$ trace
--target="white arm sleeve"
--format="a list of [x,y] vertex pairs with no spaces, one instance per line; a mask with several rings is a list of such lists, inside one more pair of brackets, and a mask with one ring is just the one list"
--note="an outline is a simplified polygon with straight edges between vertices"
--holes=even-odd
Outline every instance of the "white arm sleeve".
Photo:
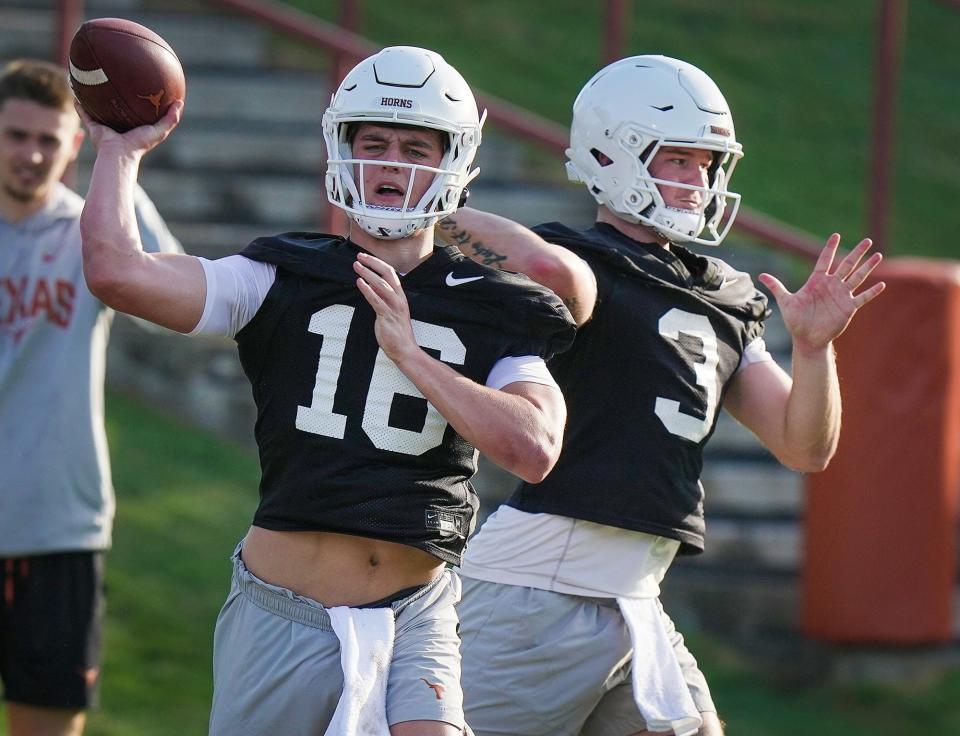
[[197,325],[189,335],[220,335],[233,337],[250,321],[259,309],[275,279],[277,266],[250,259],[240,255],[234,255],[215,260],[199,258],[206,278],[206,298],[203,313]]
[[486,382],[487,386],[498,390],[513,382],[522,381],[557,387],[555,380],[549,371],[543,359],[538,356],[505,357],[496,362],[491,370]]
[[737,371],[742,369],[751,364],[761,362],[770,361],[774,360],[773,356],[768,352],[763,338],[756,338],[745,346]]

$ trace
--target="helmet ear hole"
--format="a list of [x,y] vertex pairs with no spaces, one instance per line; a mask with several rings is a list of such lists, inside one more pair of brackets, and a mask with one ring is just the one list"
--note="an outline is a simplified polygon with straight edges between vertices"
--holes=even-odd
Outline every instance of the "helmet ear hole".
[[712,151],[712,160],[708,170],[708,182],[711,187],[715,186],[717,181],[717,173],[727,157],[718,151]]
[[654,140],[649,144],[639,156],[639,160],[645,164],[647,163],[654,150],[656,149],[659,141]]
[[707,206],[704,211],[704,217],[706,222],[710,222],[713,218],[717,211],[718,198],[715,195],[711,200]]

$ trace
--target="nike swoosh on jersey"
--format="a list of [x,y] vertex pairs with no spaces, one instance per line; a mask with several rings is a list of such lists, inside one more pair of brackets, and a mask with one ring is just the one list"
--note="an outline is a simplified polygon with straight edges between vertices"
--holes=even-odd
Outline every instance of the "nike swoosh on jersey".
[[449,272],[446,277],[445,282],[447,285],[452,287],[478,280],[483,279],[483,276],[467,277],[458,278],[454,276],[453,272]]

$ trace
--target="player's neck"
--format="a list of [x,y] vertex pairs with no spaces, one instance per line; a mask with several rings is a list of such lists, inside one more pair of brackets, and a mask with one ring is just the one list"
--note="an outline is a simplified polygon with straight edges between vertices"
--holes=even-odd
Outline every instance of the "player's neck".
[[671,242],[651,228],[641,223],[632,223],[622,219],[605,207],[602,206],[598,208],[597,222],[603,222],[613,227],[626,236],[639,243],[655,243],[668,250]]
[[376,238],[359,227],[353,226],[349,234],[350,239],[365,250],[389,264],[397,271],[402,274],[411,271],[432,254],[434,246],[432,227],[419,231],[408,237],[392,240],[387,240]]

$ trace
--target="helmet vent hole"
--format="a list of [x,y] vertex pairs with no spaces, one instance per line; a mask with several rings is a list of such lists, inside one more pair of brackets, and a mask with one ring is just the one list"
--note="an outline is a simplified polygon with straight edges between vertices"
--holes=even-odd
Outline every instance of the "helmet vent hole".
[[593,157],[601,167],[608,166],[613,163],[613,160],[605,154],[596,148],[592,148],[590,152]]

